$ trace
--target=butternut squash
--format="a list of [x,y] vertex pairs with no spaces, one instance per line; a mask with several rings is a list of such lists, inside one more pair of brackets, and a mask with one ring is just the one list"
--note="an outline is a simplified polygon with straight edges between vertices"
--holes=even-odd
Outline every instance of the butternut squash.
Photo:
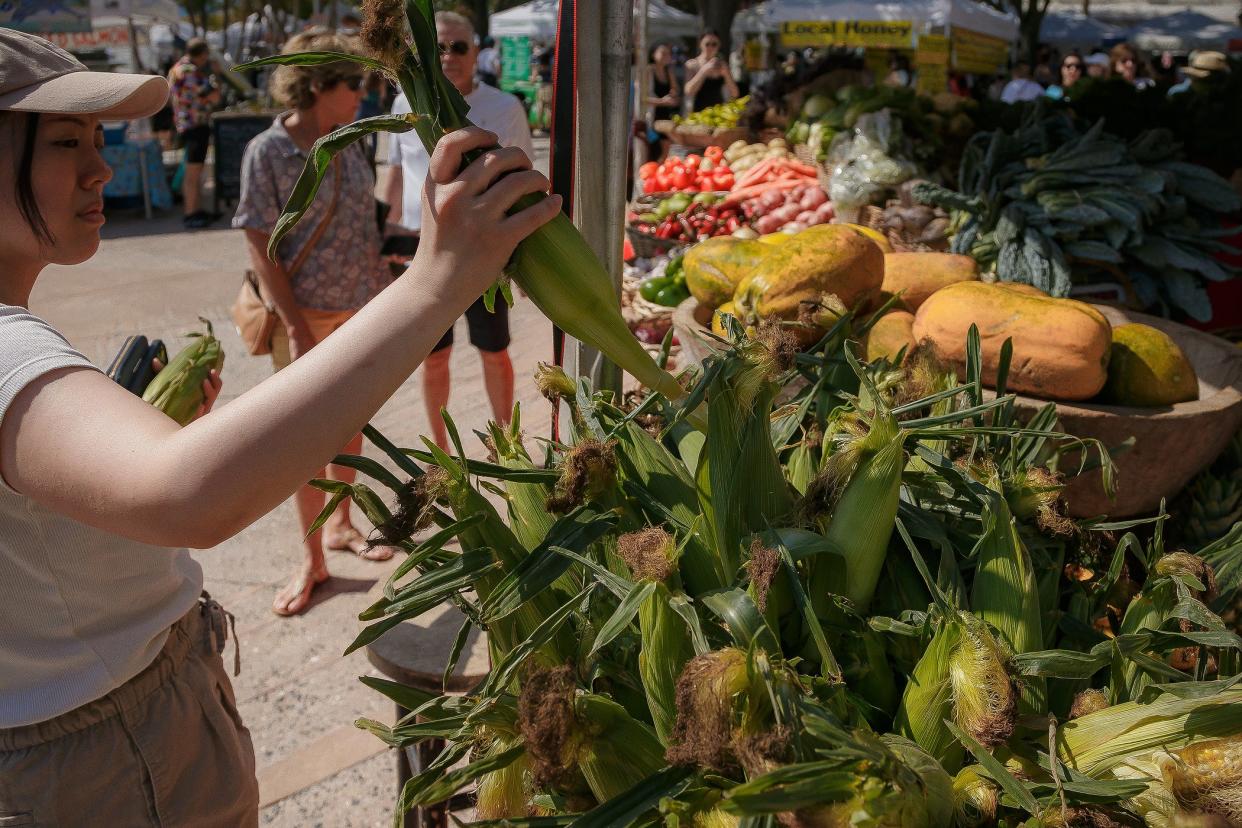
[[934,292],[951,284],[978,279],[978,268],[974,259],[966,255],[932,252],[901,252],[886,254],[883,287],[884,292],[901,295],[902,302],[911,312],[916,311]]
[[1013,353],[1006,386],[1009,390],[1045,399],[1084,400],[1097,396],[1107,380],[1112,328],[1105,317],[1090,305],[1074,300],[1048,297],[1017,286],[976,282],[958,282],[936,292],[917,310],[912,332],[916,341],[929,339],[946,362],[954,366],[960,378],[965,378],[967,334],[972,323],[978,326],[982,348],[983,382],[994,388],[1001,347],[1008,338],[1013,340]]
[[1112,404],[1147,407],[1164,407],[1195,400],[1199,398],[1198,381],[1193,367],[1183,351],[1169,335],[1153,327],[1137,323],[1130,323],[1113,328],[1107,383],[1101,395],[1102,400]]

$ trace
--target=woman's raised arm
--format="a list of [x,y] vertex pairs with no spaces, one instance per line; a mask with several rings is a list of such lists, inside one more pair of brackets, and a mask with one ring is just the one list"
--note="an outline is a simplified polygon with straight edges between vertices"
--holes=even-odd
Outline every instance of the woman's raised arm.
[[434,152],[425,198],[425,225],[419,252],[408,271],[338,331],[291,366],[183,429],[97,372],[77,368],[51,372],[22,389],[0,425],[0,470],[8,484],[46,507],[107,531],[155,545],[209,547],[231,536],[276,506],[315,473],[364,425],[423,360],[443,332],[500,273],[517,243],[559,211],[560,199],[554,196],[510,217],[505,212],[523,194],[546,190],[548,184],[519,149],[495,149],[457,175],[464,151],[494,145],[496,136],[475,128],[447,135]]

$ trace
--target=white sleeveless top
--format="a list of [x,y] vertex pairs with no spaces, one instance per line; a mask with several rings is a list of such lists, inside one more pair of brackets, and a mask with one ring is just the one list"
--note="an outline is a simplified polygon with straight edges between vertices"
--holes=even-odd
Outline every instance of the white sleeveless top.
[[[165,642],[170,627],[193,606],[202,589],[202,571],[187,551],[149,546],[98,530],[46,509],[10,488],[0,475],[0,729],[44,721],[108,694],[153,662]],[[23,308],[0,304],[0,423],[20,390],[45,373],[67,367],[95,368],[53,328]]]

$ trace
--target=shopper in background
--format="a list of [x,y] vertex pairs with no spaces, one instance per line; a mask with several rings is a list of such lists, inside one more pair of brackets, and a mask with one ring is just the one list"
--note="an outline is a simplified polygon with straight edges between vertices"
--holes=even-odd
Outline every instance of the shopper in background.
[[189,229],[205,228],[217,217],[201,209],[201,191],[203,170],[211,139],[210,114],[221,101],[221,93],[208,66],[210,58],[209,47],[206,41],[200,38],[194,38],[187,42],[185,54],[172,68],[168,76],[176,131],[184,150],[184,173],[182,187],[184,214],[183,223]]
[[1066,99],[1068,90],[1075,84],[1084,77],[1084,71],[1085,65],[1082,57],[1075,53],[1071,53],[1063,59],[1060,68],[1060,83],[1049,86],[1044,93],[1054,100]]
[[1231,70],[1228,59],[1223,53],[1215,51],[1196,51],[1191,53],[1188,65],[1182,69],[1183,80],[1168,90],[1170,96],[1189,91],[1197,87],[1205,87],[1222,81],[1227,78]]
[[1044,95],[1044,88],[1030,78],[1030,64],[1021,60],[1012,67],[1011,79],[1002,89],[1000,98],[1002,102],[1009,104],[1025,101],[1032,101]]
[[[308,353],[380,293],[391,280],[387,263],[381,259],[381,236],[375,218],[374,177],[361,145],[356,143],[338,155],[305,216],[279,244],[275,263],[267,255],[268,242],[316,139],[353,120],[363,96],[364,72],[354,64],[342,62],[308,66],[280,66],[270,80],[272,97],[290,108],[247,145],[242,162],[241,195],[232,226],[244,229],[252,265],[280,317],[272,342],[272,363],[277,373]],[[303,554],[291,580],[274,598],[273,611],[282,617],[299,613],[307,607],[314,587],[329,578],[324,549],[354,554],[367,560],[386,561],[395,551],[387,546],[372,547],[352,523],[347,497],[318,532],[308,531],[325,504],[324,492],[304,484],[296,494]],[[321,51],[361,54],[357,41],[321,28],[312,28],[289,39],[283,52]],[[351,483],[356,473],[347,467],[330,465],[315,476]],[[343,454],[361,454],[362,436],[356,433],[342,449]]]
[[1111,61],[1109,55],[1101,51],[1094,51],[1084,59],[1087,76],[1094,79],[1105,79],[1111,76]]
[[479,52],[477,62],[480,82],[495,88],[499,88],[501,69],[501,57],[499,49],[495,45],[494,41],[490,36],[482,39],[482,47]]
[[738,97],[739,90],[726,61],[720,56],[721,40],[716,31],[708,30],[703,33],[699,40],[700,53],[685,63],[685,95],[689,102],[689,111],[696,112]]
[[[652,109],[652,121],[671,120],[679,111],[681,100],[681,92],[679,83],[672,66],[672,49],[666,44],[658,44],[652,51],[649,69],[650,77],[650,94],[646,102]],[[667,152],[669,142],[668,138],[650,128],[648,135],[650,160],[662,160]]]
[[[466,99],[471,122],[496,134],[502,146],[520,148],[529,158],[535,155],[524,109],[516,97],[475,81],[478,42],[470,20],[459,14],[439,11],[435,16],[444,75]],[[466,312],[471,344],[480,352],[485,386],[495,421],[508,423],[513,408],[514,374],[508,351],[510,340],[507,306],[503,300],[496,301],[493,313],[488,311],[480,297]],[[418,135],[412,131],[392,136],[387,197],[396,223],[417,235],[423,226],[422,195],[430,161]],[[434,441],[446,450],[449,446],[441,410],[448,407],[451,387],[450,360],[454,328],[450,326],[423,364],[423,396]],[[403,93],[394,102],[393,115],[411,112],[411,107]]]
[[1120,43],[1113,47],[1109,55],[1113,72],[1127,82],[1139,89],[1144,89],[1154,86],[1154,80],[1146,76],[1145,66],[1138,52],[1129,43]]

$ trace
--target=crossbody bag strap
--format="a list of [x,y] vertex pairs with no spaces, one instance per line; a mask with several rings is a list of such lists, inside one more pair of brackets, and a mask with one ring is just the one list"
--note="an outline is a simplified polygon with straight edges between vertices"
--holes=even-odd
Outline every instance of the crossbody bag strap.
[[334,187],[332,200],[323,218],[303,246],[287,271],[287,275],[291,280],[305,262],[309,255],[320,240],[334,216],[340,193],[340,160],[335,158],[332,162]]

